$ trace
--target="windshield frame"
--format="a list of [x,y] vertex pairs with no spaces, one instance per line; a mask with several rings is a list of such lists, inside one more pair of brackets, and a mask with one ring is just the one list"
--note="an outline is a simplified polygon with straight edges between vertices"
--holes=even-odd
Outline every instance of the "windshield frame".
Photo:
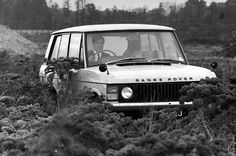
[[[87,36],[90,34],[96,34],[94,33],[100,34],[109,33],[126,32],[141,32],[139,33],[146,32],[155,32],[153,33],[160,32],[168,32],[172,33],[174,38],[175,38],[176,44],[176,45],[179,49],[180,52],[183,57],[183,63],[181,64],[185,64],[187,65],[189,64],[187,60],[186,55],[183,48],[177,35],[176,34],[175,30],[148,30],[142,29],[138,30],[138,29],[136,30],[112,30],[100,31],[96,31],[84,32],[84,49],[86,66],[87,68],[101,65],[99,64],[93,65],[89,65],[88,60],[89,62],[88,57],[88,49]],[[103,64],[102,62],[101,64]]]

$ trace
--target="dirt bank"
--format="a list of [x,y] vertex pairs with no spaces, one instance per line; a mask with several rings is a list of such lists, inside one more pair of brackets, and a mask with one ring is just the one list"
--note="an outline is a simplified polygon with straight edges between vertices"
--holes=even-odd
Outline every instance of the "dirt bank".
[[28,40],[6,26],[0,25],[0,51],[4,51],[5,50],[9,51],[13,54],[15,53],[19,54],[23,54],[30,55],[34,53],[41,53],[41,51],[38,46],[34,43]]

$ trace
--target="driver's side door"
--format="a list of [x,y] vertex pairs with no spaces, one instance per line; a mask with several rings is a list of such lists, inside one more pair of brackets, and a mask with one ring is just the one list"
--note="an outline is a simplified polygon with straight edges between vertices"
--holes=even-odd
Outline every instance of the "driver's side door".
[[[78,59],[79,66],[82,68],[84,67],[84,61],[83,55],[81,58],[81,42],[82,34],[80,33],[74,33],[72,34],[68,33],[65,33],[61,34],[54,36],[51,47],[46,64],[47,66],[49,62],[50,61],[56,59],[69,57],[73,57]],[[52,81],[54,87],[57,91],[61,89],[63,86],[62,87],[62,82],[58,75],[54,73],[54,77]],[[68,78],[66,79],[69,86],[67,87],[74,86],[69,84],[73,83],[73,72],[69,72],[67,76]],[[50,72],[49,74],[46,75],[50,75]]]

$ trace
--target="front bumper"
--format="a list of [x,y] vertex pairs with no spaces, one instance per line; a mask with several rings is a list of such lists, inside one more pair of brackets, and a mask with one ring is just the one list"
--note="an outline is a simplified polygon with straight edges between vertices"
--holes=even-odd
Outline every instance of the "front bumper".
[[114,110],[122,111],[123,110],[132,110],[149,109],[160,109],[168,107],[179,107],[179,106],[183,108],[188,108],[193,107],[193,103],[191,102],[186,102],[182,105],[177,101],[172,101],[168,102],[155,102],[135,103],[119,103],[117,102],[107,103],[109,109]]

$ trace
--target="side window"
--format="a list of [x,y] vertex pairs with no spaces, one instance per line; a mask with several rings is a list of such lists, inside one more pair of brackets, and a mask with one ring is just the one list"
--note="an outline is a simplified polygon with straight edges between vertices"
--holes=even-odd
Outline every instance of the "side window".
[[58,58],[61,57],[66,57],[67,56],[68,48],[69,38],[69,34],[64,34],[66,35],[62,35],[62,37],[59,49]]
[[57,36],[54,41],[52,52],[50,58],[50,60],[57,59],[58,52],[61,40],[61,36]]
[[84,53],[82,51],[80,52],[79,63],[80,67],[84,67]]
[[71,34],[70,44],[69,51],[69,57],[75,57],[79,58],[80,47],[81,41],[81,34],[77,33],[73,34]]

